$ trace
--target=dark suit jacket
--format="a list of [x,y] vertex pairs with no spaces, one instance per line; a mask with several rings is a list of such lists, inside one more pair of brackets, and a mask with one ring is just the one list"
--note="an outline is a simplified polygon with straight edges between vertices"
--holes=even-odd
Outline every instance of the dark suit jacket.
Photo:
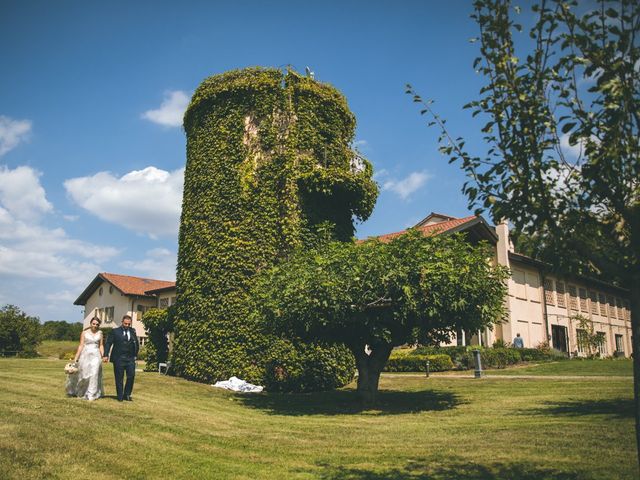
[[134,362],[139,352],[139,341],[133,328],[129,328],[130,339],[128,340],[122,327],[119,327],[112,330],[105,343],[104,351],[104,355],[108,357],[111,352],[110,359],[111,363],[125,364]]

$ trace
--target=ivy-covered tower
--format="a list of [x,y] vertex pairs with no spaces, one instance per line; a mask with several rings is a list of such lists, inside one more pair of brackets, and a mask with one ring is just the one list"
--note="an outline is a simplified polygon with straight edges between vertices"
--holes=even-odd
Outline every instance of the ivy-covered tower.
[[377,195],[371,165],[351,149],[355,128],[355,119],[342,95],[335,88],[291,71],[263,68],[247,68],[209,77],[198,87],[185,114],[184,127],[187,137],[187,159],[179,240],[177,279],[178,296],[176,334],[172,359],[179,374],[204,382],[236,375],[258,381],[261,376],[260,354],[269,346],[263,333],[247,320],[250,315],[247,297],[253,275],[262,268],[269,267],[294,248],[311,244],[321,235],[347,241],[354,235],[353,219],[365,220],[371,214]]

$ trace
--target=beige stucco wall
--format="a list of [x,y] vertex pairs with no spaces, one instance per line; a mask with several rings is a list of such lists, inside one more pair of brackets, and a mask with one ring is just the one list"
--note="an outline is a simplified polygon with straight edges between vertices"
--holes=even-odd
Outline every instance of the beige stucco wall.
[[[631,350],[631,328],[629,307],[626,299],[622,298],[620,294],[611,289],[595,285],[590,285],[585,282],[562,279],[553,276],[549,276],[550,287],[546,305],[551,331],[552,325],[559,325],[567,327],[569,334],[569,349],[572,354],[578,350],[576,331],[579,327],[574,316],[579,315],[585,317],[591,321],[595,331],[604,333],[606,341],[606,350],[605,355],[612,355],[616,350],[615,334],[622,335],[622,345],[625,356],[630,356]],[[566,292],[559,291],[559,282]],[[564,298],[564,307],[561,299]],[[575,292],[575,297],[571,294]]]
[[[121,293],[116,287],[112,286],[109,282],[104,281],[88,299],[85,306],[83,323],[85,328],[89,326],[90,320],[97,315],[97,310],[101,308],[114,307],[113,322],[104,321],[101,327],[117,328],[121,323],[122,317],[126,314],[131,315],[133,320],[132,325],[137,334],[143,344],[147,336],[143,324],[140,320],[142,311],[138,310],[141,306],[143,309],[156,307],[157,300],[153,298],[128,296]],[[102,294],[99,293],[102,288]]]
[[176,300],[176,289],[175,289],[165,291],[161,293],[158,297],[158,301],[157,306],[159,308],[166,308],[174,304]]
[[511,260],[511,276],[508,282],[508,289],[510,313],[510,324],[508,329],[503,327],[503,332],[510,335],[502,340],[511,343],[518,332],[523,339],[526,348],[533,348],[548,340],[545,331],[544,313],[542,301],[541,275],[537,269]]

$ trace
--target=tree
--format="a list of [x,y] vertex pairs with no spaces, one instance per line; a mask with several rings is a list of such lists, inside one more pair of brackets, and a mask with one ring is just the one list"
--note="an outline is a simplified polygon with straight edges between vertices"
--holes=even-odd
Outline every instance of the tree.
[[6,305],[0,309],[0,355],[5,356],[37,356],[36,348],[40,342],[41,326],[38,318],[29,316],[15,305]]
[[603,332],[596,332],[592,322],[587,318],[581,315],[577,315],[572,318],[577,322],[578,329],[577,332],[577,340],[578,346],[586,350],[587,355],[590,359],[599,356],[599,349],[605,341]]
[[432,110],[431,101],[425,101],[409,86],[408,91],[441,130],[441,151],[459,164],[471,179],[462,186],[471,206],[479,212],[489,210],[494,221],[507,220],[529,237],[541,257],[553,257],[555,266],[578,273],[594,275],[630,289],[634,362],[637,443],[640,450],[640,284],[640,64],[640,3],[634,0],[598,0],[593,10],[581,11],[576,1],[540,0],[532,9],[534,19],[528,37],[522,34],[523,27],[513,18],[521,12],[507,0],[476,0],[472,17],[479,25],[480,56],[474,61],[474,68],[487,79],[478,99],[464,106],[487,120],[482,130],[487,147],[486,153],[479,156],[468,154],[463,138],[453,138],[442,119]]
[[83,329],[83,324],[79,322],[71,323],[64,321],[46,321],[42,326],[42,339],[51,340],[71,340],[76,341],[79,337]]
[[366,406],[374,403],[380,375],[394,346],[419,342],[423,344],[449,340],[457,329],[478,331],[503,318],[506,270],[500,266],[492,266],[488,261],[490,254],[486,246],[474,246],[458,236],[424,237],[420,232],[412,231],[387,243],[372,239],[360,243],[346,242],[331,242],[315,249],[299,251],[281,264],[261,274],[254,290],[255,302],[261,306],[265,322],[278,333],[304,340],[317,340],[346,345],[354,355],[358,372],[357,390]]

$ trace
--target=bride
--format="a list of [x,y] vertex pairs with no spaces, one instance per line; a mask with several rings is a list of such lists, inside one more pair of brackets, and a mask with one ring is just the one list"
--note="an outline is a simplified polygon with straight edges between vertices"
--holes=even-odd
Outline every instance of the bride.
[[99,329],[101,322],[97,317],[93,317],[90,323],[90,328],[83,331],[80,338],[80,343],[74,359],[78,366],[78,372],[67,376],[66,391],[68,395],[79,397],[89,400],[96,400],[104,395],[102,367],[102,358],[104,350],[103,334]]

